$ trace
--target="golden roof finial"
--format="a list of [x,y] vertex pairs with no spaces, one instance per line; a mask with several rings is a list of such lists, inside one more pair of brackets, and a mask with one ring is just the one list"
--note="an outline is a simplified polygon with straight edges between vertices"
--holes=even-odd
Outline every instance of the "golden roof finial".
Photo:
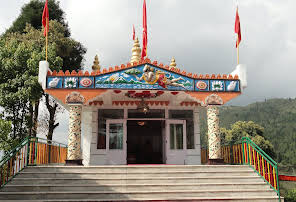
[[131,63],[135,62],[139,62],[141,58],[141,50],[138,38],[137,36],[136,39],[135,38],[132,50],[132,55],[130,63],[131,61]]
[[96,55],[94,59],[94,60],[93,64],[92,69],[95,71],[99,70],[100,71],[101,66],[99,64],[98,55]]
[[172,57],[170,67],[174,67],[175,69],[176,66],[175,59],[176,58]]

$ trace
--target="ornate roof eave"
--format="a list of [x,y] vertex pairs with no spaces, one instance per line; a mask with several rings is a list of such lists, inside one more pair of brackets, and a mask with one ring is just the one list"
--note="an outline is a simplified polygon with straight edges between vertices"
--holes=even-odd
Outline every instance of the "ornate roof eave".
[[162,63],[158,63],[158,61],[153,61],[153,62],[148,58],[146,58],[146,59],[131,63],[129,62],[126,64],[122,64],[119,66],[105,68],[101,71],[94,71],[90,72],[86,71],[84,73],[81,69],[78,73],[74,69],[72,72],[68,71],[68,70],[64,72],[61,70],[59,72],[53,71],[54,72],[48,71],[47,76],[95,76],[107,74],[116,72],[124,69],[128,69],[136,67],[145,64],[149,64],[165,70],[168,71],[184,76],[195,79],[214,79],[235,80],[239,80],[238,74],[233,76],[230,73],[229,75],[225,74],[221,75],[221,74],[214,75],[216,74],[204,74],[206,75],[200,74],[194,74],[189,72],[183,71],[185,70],[181,71],[179,68],[173,67],[171,67]]

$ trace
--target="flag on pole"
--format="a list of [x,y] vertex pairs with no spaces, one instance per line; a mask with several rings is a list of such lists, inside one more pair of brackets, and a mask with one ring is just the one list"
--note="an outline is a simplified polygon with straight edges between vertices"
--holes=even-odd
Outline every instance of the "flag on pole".
[[44,36],[47,36],[48,30],[49,25],[48,27],[49,16],[48,5],[48,0],[46,0],[43,12],[42,18],[42,22],[44,29],[45,27],[44,32]]
[[147,57],[147,25],[146,10],[146,1],[144,0],[143,7],[143,45],[141,57],[143,60],[146,55]]
[[135,28],[133,24],[133,40],[135,40]]
[[238,12],[238,8],[237,6],[236,12],[235,27],[235,32],[237,35],[236,48],[238,47],[241,40],[241,33],[240,24],[240,20]]

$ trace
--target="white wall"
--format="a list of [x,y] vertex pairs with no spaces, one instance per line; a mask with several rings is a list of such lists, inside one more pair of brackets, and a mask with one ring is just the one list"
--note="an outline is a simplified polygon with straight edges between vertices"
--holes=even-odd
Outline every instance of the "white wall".
[[195,107],[193,111],[194,132],[194,134],[195,150],[187,150],[187,158],[185,163],[191,165],[199,165],[201,164],[201,160],[200,139],[200,119],[199,115],[200,109],[199,107]]

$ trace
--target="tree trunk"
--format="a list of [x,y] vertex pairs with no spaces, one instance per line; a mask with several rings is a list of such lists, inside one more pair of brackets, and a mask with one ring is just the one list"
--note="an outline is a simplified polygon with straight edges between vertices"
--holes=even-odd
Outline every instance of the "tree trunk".
[[28,136],[32,136],[33,121],[33,116],[34,112],[32,103],[29,103],[29,113],[28,128]]
[[32,128],[32,136],[35,137],[37,136],[38,118],[39,110],[39,105],[40,101],[39,99],[35,102],[34,109],[33,123]]
[[58,106],[57,102],[56,104],[55,102],[53,106],[50,105],[49,100],[49,95],[47,94],[45,94],[46,102],[47,109],[49,113],[48,132],[47,137],[48,143],[49,141],[51,142],[54,130],[59,124],[60,123],[55,123],[55,114]]
[[59,123],[55,123],[55,116],[58,106],[57,102],[56,104],[55,102],[52,107],[49,102],[49,95],[47,94],[45,94],[45,100],[47,109],[49,113],[48,131],[47,137],[48,151],[49,151],[48,155],[49,163],[51,163],[51,153],[53,133],[55,128],[59,125]]
[[15,112],[16,112],[15,106],[13,106],[13,115],[12,120],[13,130],[13,134],[12,138],[15,139],[16,137],[16,127],[17,129],[16,122],[16,116]]

